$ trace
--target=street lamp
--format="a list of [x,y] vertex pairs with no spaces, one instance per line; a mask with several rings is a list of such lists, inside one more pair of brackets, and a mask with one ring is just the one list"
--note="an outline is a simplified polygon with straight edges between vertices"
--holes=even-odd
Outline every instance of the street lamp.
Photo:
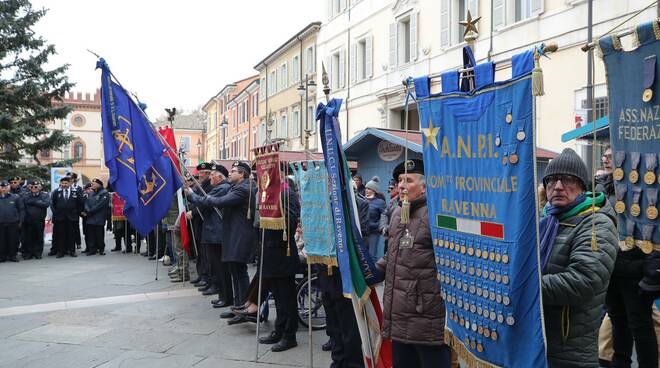
[[198,161],[203,161],[201,152],[202,146],[201,140],[202,139],[198,138],[198,141],[196,145],[198,152]]
[[[302,113],[301,116],[300,129],[303,142],[306,151],[309,150],[309,138],[311,135],[311,130],[309,124],[308,108],[309,102],[309,93],[315,93],[317,84],[311,79],[307,73],[304,80],[297,88],[297,92],[302,100],[304,96],[305,102],[305,108],[304,115],[305,117],[304,130],[303,127]],[[304,132],[304,137],[302,133],[302,132]]]

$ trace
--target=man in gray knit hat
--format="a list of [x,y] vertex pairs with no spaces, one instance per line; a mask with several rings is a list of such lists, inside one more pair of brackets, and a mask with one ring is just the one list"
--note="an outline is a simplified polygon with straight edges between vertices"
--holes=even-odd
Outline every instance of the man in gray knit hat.
[[585,164],[573,150],[566,149],[548,164],[543,180],[548,202],[541,213],[540,230],[543,304],[549,367],[570,367],[577,366],[598,368],[598,333],[601,312],[605,301],[605,296],[617,253],[618,241],[614,211],[602,192],[594,194],[586,191],[591,178]]

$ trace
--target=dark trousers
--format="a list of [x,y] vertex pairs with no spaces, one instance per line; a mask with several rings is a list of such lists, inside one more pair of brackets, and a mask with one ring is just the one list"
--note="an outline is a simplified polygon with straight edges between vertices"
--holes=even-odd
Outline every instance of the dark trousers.
[[326,315],[326,332],[330,338],[334,341],[333,349],[331,353],[332,361],[331,368],[360,368],[364,367],[364,362],[361,347],[361,340],[351,300],[343,297],[341,287],[341,281],[339,271],[335,267],[333,275],[327,276],[326,267],[319,267],[319,283],[323,290],[323,296],[322,300]]
[[207,252],[208,252],[207,248],[205,244],[200,244],[200,238],[195,235],[196,246],[197,250],[196,267],[198,276],[203,280],[208,282],[211,278],[209,270],[210,266]]
[[259,276],[261,272],[257,271],[250,283],[246,292],[246,297],[245,301],[256,305],[261,301],[263,303],[268,295],[270,289],[269,278],[262,278],[261,293],[261,297],[259,300]]
[[163,257],[165,250],[165,234],[160,230],[161,226],[159,224],[157,229],[152,230],[149,234],[147,238],[148,253],[150,256],[157,255],[157,259]]
[[247,289],[249,285],[249,278],[247,270],[247,263],[231,262],[225,262],[231,275],[233,291],[233,305],[238,307],[244,305],[245,297]]
[[640,368],[658,368],[658,350],[652,315],[652,309],[653,299],[640,295],[640,290],[638,284],[641,278],[616,276],[615,273],[610,281],[606,299],[607,308],[612,324],[612,333],[614,354],[612,367],[631,367],[631,361],[633,341],[636,349],[638,364]]
[[23,234],[22,238],[23,240],[24,256],[42,256],[44,244],[44,221],[38,221],[36,222],[29,222],[23,223]]
[[395,341],[392,341],[392,350],[393,368],[451,368],[451,350],[448,345],[432,346],[422,345],[406,344]]
[[210,275],[211,275],[210,280],[213,285],[219,290],[219,298],[229,303],[233,303],[234,299],[234,292],[232,288],[232,278],[229,269],[229,265],[222,261],[222,246],[219,244],[204,244],[205,252],[207,254],[211,270]]
[[81,239],[80,226],[80,222],[77,218],[77,220],[75,220],[74,234],[74,242],[76,246],[80,246],[82,244]]
[[[85,250],[91,251],[90,250],[92,249],[92,245],[91,247],[93,241],[90,237],[88,231],[89,229],[87,224],[85,218],[83,218],[82,223],[82,231],[83,237],[85,244]],[[81,243],[76,242],[76,245],[79,245]]]
[[88,250],[91,252],[95,252],[97,251],[102,254],[105,250],[105,244],[104,239],[105,233],[103,225],[87,225],[86,236],[86,243],[89,239]]
[[53,226],[53,241],[57,248],[57,254],[70,254],[75,252],[75,234],[78,227],[78,220],[73,221],[66,219],[68,220],[64,220],[54,221]]
[[18,241],[19,231],[18,226],[15,222],[14,224],[0,224],[0,261],[4,261],[8,259],[16,258],[16,256],[18,249]]
[[273,295],[275,303],[277,315],[275,323],[275,333],[282,335],[285,339],[295,340],[298,327],[297,312],[296,288],[294,276],[288,277],[280,277],[268,278],[271,291]]

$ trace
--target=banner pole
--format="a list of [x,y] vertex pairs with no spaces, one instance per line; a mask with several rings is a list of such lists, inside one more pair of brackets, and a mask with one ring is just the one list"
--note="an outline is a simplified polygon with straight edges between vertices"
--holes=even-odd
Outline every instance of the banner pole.
[[259,257],[260,259],[259,261],[260,265],[258,270],[259,274],[258,285],[257,315],[256,338],[256,349],[255,362],[258,362],[259,356],[259,338],[261,310],[261,302],[262,281],[263,255],[265,236],[265,229],[261,228],[261,252]]
[[155,261],[156,265],[155,270],[155,279],[157,282],[158,278],[158,270],[159,256],[158,258],[159,252],[159,248],[160,240],[159,242],[160,224],[160,220],[156,227],[155,233],[156,243],[156,248]]
[[311,268],[311,264],[308,260],[307,265],[307,269],[308,291],[308,326],[309,346],[309,350],[310,368],[313,368],[313,348],[312,344],[313,340],[312,327],[312,316],[311,318],[312,310],[311,298],[312,286]]

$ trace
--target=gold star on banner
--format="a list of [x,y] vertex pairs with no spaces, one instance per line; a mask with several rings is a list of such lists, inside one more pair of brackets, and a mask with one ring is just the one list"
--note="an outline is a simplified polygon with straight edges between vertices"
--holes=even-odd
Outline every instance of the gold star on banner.
[[478,31],[476,27],[476,23],[482,18],[480,17],[475,18],[477,19],[472,19],[472,17],[470,12],[468,9],[467,18],[465,21],[460,21],[459,23],[463,26],[465,27],[464,36],[464,37],[471,31],[475,31],[473,32],[478,33]]
[[422,131],[426,139],[425,149],[429,144],[433,145],[437,152],[438,148],[437,141],[437,135],[439,131],[439,127],[434,127],[432,121],[429,117],[429,127],[427,128],[422,128]]

